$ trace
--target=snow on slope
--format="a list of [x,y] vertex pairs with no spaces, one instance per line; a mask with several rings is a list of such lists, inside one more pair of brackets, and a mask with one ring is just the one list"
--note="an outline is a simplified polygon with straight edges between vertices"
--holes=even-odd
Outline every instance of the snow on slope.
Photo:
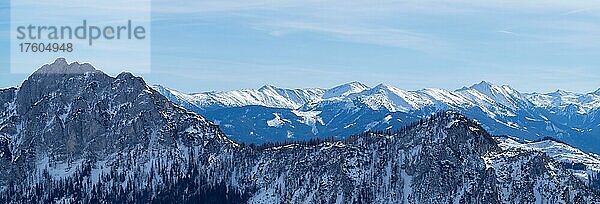
[[600,108],[600,89],[595,92],[584,94],[570,92],[559,90],[555,92],[545,94],[535,93],[530,94],[526,94],[526,97],[535,105],[539,107],[564,109],[570,106],[575,106],[577,113],[584,114],[596,109]]
[[[288,118],[292,110],[306,111],[318,111],[317,116],[304,118],[321,118],[325,125],[324,129],[316,123],[303,121],[301,123],[314,127],[312,132],[293,133],[311,135],[316,132],[325,133],[329,130],[344,129],[351,126],[357,127],[373,123],[373,119],[378,118],[385,112],[397,113],[394,117],[418,117],[445,110],[456,110],[482,122],[493,134],[513,135],[532,140],[549,136],[556,137],[588,151],[597,151],[600,147],[597,142],[582,142],[581,138],[586,135],[593,141],[600,141],[595,136],[600,129],[597,117],[600,112],[594,112],[600,105],[600,91],[587,94],[559,93],[541,94],[522,94],[507,85],[498,86],[484,81],[483,82],[453,91],[431,88],[414,91],[408,91],[386,84],[381,84],[371,88],[357,82],[349,83],[329,89],[284,89],[268,86],[262,88],[220,92],[210,92],[198,94],[185,94],[172,90],[159,90],[172,101],[200,114],[211,112],[212,120],[219,121],[227,120],[231,123],[241,122],[231,115],[246,116],[248,110],[255,110],[255,114],[262,110],[249,107],[244,112],[236,107],[254,105],[271,108],[282,108]],[[269,116],[268,118],[251,117],[247,123],[263,123],[274,118]],[[225,118],[213,112],[228,107],[229,118]],[[335,132],[336,135],[351,135],[359,132]],[[296,119],[291,123],[298,123]],[[357,117],[360,122],[356,124]],[[263,132],[267,135],[272,133]]]
[[308,104],[309,109],[332,103],[346,103],[345,107],[354,107],[353,102],[359,101],[374,110],[386,109],[392,112],[408,112],[421,109],[428,106],[443,107],[460,107],[465,108],[477,106],[482,108],[492,116],[498,114],[513,116],[515,111],[528,108],[533,106],[548,108],[564,108],[568,106],[576,106],[579,113],[586,113],[600,107],[600,90],[586,94],[579,94],[561,91],[545,94],[534,93],[530,94],[523,94],[507,85],[500,86],[483,81],[479,83],[453,91],[448,91],[443,89],[429,88],[416,91],[408,91],[386,84],[380,84],[372,88],[358,82],[352,82],[329,89],[312,88],[304,89],[284,89],[268,85],[258,89],[247,89],[217,92],[208,92],[196,94],[185,94],[171,89],[160,87],[162,93],[169,92],[179,100],[187,101],[201,109],[205,109],[254,105],[278,108],[296,109]]
[[[491,115],[499,114],[512,116],[514,111],[527,107],[532,106],[525,96],[509,86],[499,86],[483,81],[481,83],[454,91],[448,91],[443,89],[429,88],[416,91],[408,91],[386,84],[381,84],[375,87],[356,94],[350,94],[345,99],[346,103],[353,103],[357,100],[374,110],[386,109],[391,112],[408,112],[418,110],[427,107],[434,107],[444,109],[445,107],[462,108],[467,108],[476,106],[480,107]],[[321,103],[330,103],[331,100],[324,99]]]
[[266,122],[269,127],[279,127],[286,123],[286,122],[289,123],[290,121],[286,119],[282,119],[280,115],[276,113],[273,113],[274,117],[273,119],[269,120]]
[[[499,114],[512,116],[514,111],[526,107],[532,106],[525,96],[508,86],[496,86],[485,81],[475,85],[454,91],[448,91],[443,89],[429,88],[416,91],[408,91],[386,84],[381,84],[375,87],[363,91],[359,93],[350,94],[346,97],[342,99],[338,98],[332,99],[323,98],[323,100],[317,101],[322,106],[333,103],[346,103],[343,107],[349,107],[354,108],[353,104],[357,101],[374,110],[378,110],[385,109],[391,112],[408,112],[418,110],[427,107],[433,107],[442,110],[446,108],[467,108],[476,106],[480,107],[489,114],[493,116]],[[321,106],[319,104],[312,104],[308,106],[313,108]]]
[[513,109],[518,109],[524,105],[528,105],[527,98],[514,89],[506,85],[500,86],[495,85],[488,82],[483,81],[468,88],[463,88],[456,91],[456,93],[472,101],[481,106],[492,106],[501,105],[508,108]]
[[515,148],[520,148],[527,149],[536,150],[544,152],[556,160],[562,162],[567,162],[582,163],[588,165],[596,170],[600,170],[600,159],[596,155],[588,154],[580,150],[569,145],[564,143],[551,140],[543,140],[535,142],[526,142],[522,143],[518,142],[514,139],[506,137],[507,138],[501,138],[496,139],[501,142],[499,146],[504,149]]
[[369,89],[369,87],[359,82],[353,82],[345,84],[338,86],[337,86],[326,91],[325,92],[322,97],[324,99],[338,98],[342,98],[347,96],[351,94],[359,93]]
[[440,104],[445,104],[453,107],[460,106],[470,106],[474,105],[473,102],[463,97],[462,97],[456,93],[448,91],[443,89],[431,88],[428,88],[418,91],[425,96],[430,98],[430,100],[438,102]]
[[319,111],[308,111],[304,112],[304,111],[293,110],[292,113],[293,113],[297,116],[302,118],[300,122],[307,125],[311,127],[311,130],[314,135],[318,134],[318,131],[317,124],[324,125],[324,123],[322,119],[318,116],[321,112]]
[[582,180],[587,181],[589,175],[600,171],[600,158],[596,155],[592,153],[586,153],[576,148],[564,143],[551,140],[544,140],[533,142],[517,142],[518,139],[506,137],[495,138],[500,142],[499,145],[503,150],[514,148],[539,151],[546,153],[548,156],[557,161],[566,164],[577,164],[577,163],[585,165],[586,169],[584,170],[579,169],[577,170],[573,170],[575,175],[579,176]]
[[427,98],[420,96],[417,92],[407,91],[398,88],[387,84],[380,84],[375,87],[357,94],[349,95],[348,99],[358,99],[374,110],[378,110],[384,108],[392,112],[406,112],[418,109],[424,106],[432,103],[432,101]]
[[297,89],[288,89],[278,88],[267,84],[259,89],[246,89],[230,91],[214,92],[209,92],[194,94],[187,94],[171,89],[165,89],[178,99],[186,101],[193,104],[202,110],[226,107],[238,107],[252,105],[256,105],[269,107],[295,109],[310,101],[320,99],[325,90],[317,88]]

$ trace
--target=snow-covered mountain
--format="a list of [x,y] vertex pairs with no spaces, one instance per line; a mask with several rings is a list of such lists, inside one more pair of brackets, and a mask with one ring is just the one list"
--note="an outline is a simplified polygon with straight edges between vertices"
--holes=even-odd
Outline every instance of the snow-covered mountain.
[[[526,108],[534,105],[528,100],[533,96],[530,94],[526,96],[508,86],[498,86],[484,81],[471,87],[467,87],[454,91],[449,91],[435,88],[431,88],[415,91],[408,91],[386,84],[381,84],[371,88],[358,82],[347,83],[330,89],[285,89],[269,86],[265,86],[259,89],[248,89],[235,91],[217,92],[209,92],[197,94],[186,94],[157,85],[155,87],[167,95],[192,103],[203,109],[217,109],[227,107],[240,107],[250,105],[256,105],[275,108],[283,108],[296,109],[305,105],[312,109],[315,105],[341,101],[350,102],[354,100],[359,100],[373,110],[386,109],[391,112],[408,112],[425,108],[431,106],[462,107],[497,107],[502,106],[508,109]],[[544,104],[536,103],[536,105],[542,106]]]
[[[218,127],[201,116],[176,105],[150,87],[140,78],[126,72],[113,78],[97,70],[88,64],[68,63],[62,58],[51,64],[45,65],[28,78],[20,87],[0,90],[0,203],[492,203],[600,203],[600,198],[592,183],[583,182],[560,163],[537,149],[517,148],[501,148],[496,140],[478,123],[460,114],[448,111],[435,114],[392,132],[369,132],[334,141],[318,141],[260,146],[239,144],[229,139]],[[323,123],[307,119],[320,115],[315,112],[292,110],[307,123]],[[273,119],[267,124],[277,127],[288,122],[284,115],[272,114]]]
[[488,82],[483,81],[468,88],[458,89],[460,90],[455,91],[462,96],[466,98],[476,102],[477,105],[481,106],[485,104],[489,106],[503,106],[512,109],[526,108],[532,104],[528,101],[527,101],[526,97],[516,90],[507,85],[499,86],[492,84]]
[[194,105],[197,108],[201,110],[211,110],[230,107],[238,107],[252,105],[257,105],[276,108],[287,108],[294,109],[299,107],[308,102],[319,99],[324,95],[325,90],[317,88],[295,89],[287,89],[279,88],[269,85],[264,86],[258,89],[247,89],[231,91],[213,92],[209,92],[194,94],[185,94],[178,91],[157,85],[153,87],[170,96]]
[[581,181],[592,185],[599,185],[600,183],[592,183],[594,182],[598,182],[598,173],[600,173],[600,157],[596,154],[584,152],[563,142],[551,139],[545,139],[537,141],[524,141],[517,138],[504,136],[495,138],[499,141],[499,146],[504,150],[510,151],[521,150],[530,150],[543,152],[554,160],[560,163],[574,175],[580,178]]
[[346,97],[351,94],[359,93],[369,89],[369,87],[359,82],[350,82],[352,83],[343,84],[327,90],[325,92],[322,96],[322,99],[343,98]]
[[550,93],[544,94],[534,93],[525,95],[536,106],[558,111],[567,109],[571,109],[576,112],[580,114],[585,114],[596,111],[600,106],[600,88],[599,90],[591,93],[582,94],[578,93],[568,92],[560,90]]
[[[501,135],[513,135],[529,140],[553,137],[589,151],[600,152],[600,110],[600,91],[584,94],[561,92],[542,94],[535,93],[529,94],[520,92],[506,85],[500,86],[483,81],[477,84],[452,91],[434,88],[411,91],[404,90],[387,84],[381,84],[371,88],[357,82],[342,85],[329,89],[320,89],[322,94],[316,94],[311,97],[307,97],[304,104],[297,103],[293,106],[261,105],[267,102],[258,102],[246,105],[241,104],[225,107],[221,105],[209,106],[197,106],[193,104],[211,104],[200,100],[186,100],[193,96],[161,89],[159,91],[173,101],[222,125],[224,131],[234,139],[242,142],[259,143],[292,140],[302,140],[317,137],[325,138],[330,137],[341,138],[367,130],[378,130],[395,129],[439,111],[454,110],[480,121],[485,128],[494,134]],[[275,119],[274,114],[278,115],[281,122],[276,126],[269,126],[266,122]],[[236,101],[249,101],[254,98],[238,99],[239,95],[230,99]]]

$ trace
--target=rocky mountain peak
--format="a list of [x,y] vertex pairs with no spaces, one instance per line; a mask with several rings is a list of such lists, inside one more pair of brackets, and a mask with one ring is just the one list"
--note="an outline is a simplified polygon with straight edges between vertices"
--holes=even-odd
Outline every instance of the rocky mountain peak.
[[369,87],[359,82],[351,82],[349,83],[337,86],[326,91],[325,92],[321,98],[326,99],[338,97],[345,97],[352,94],[359,93],[361,92],[369,89]]
[[445,132],[442,134],[428,134],[429,137],[434,136],[443,136],[443,140],[450,142],[448,143],[444,143],[445,145],[454,144],[458,147],[460,146],[468,149],[463,151],[475,151],[484,154],[500,150],[500,149],[496,142],[489,133],[485,131],[483,127],[477,122],[469,119],[464,115],[454,111],[447,111],[434,114],[427,119],[415,127],[420,128],[428,128],[435,132]]
[[272,85],[268,84],[266,85],[264,85],[258,89],[258,90],[262,92],[267,91],[280,89]]
[[92,72],[96,72],[97,71],[91,64],[87,63],[82,63],[76,62],[68,63],[65,58],[57,58],[53,63],[44,65],[39,69],[33,73],[33,75],[48,74],[59,74],[63,75],[76,74],[80,74]]
[[549,94],[550,95],[555,96],[559,96],[557,97],[563,96],[574,95],[574,93],[559,89]]
[[215,128],[201,117],[174,106],[163,96],[146,85],[143,79],[128,73],[122,73],[115,77],[110,77],[88,64],[68,63],[63,59],[58,59],[54,63],[45,65],[24,81],[16,94],[12,107],[16,110],[1,126],[0,134],[9,135],[13,141],[29,141],[25,143],[12,146],[11,153],[15,160],[31,158],[35,150],[35,161],[48,157],[56,162],[81,159],[93,152],[93,159],[104,159],[112,154],[129,149],[169,144],[173,144],[176,138],[183,137],[185,129],[194,124],[198,129],[206,128],[211,129]]

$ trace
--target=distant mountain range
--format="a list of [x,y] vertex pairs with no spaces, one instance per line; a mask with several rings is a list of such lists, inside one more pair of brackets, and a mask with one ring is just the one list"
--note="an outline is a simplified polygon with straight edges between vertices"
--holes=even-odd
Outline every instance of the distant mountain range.
[[333,137],[342,138],[368,130],[394,130],[439,111],[454,110],[478,121],[490,132],[497,135],[509,135],[528,140],[534,140],[547,137],[556,138],[588,151],[600,152],[600,90],[589,93],[576,93],[561,91],[550,93],[522,93],[506,85],[500,86],[483,81],[477,84],[452,91],[434,88],[430,88],[414,91],[408,91],[386,84],[381,84],[371,88],[358,82],[345,84],[329,89],[313,88],[309,89],[286,89],[268,86],[257,89],[187,94],[161,86],[153,87],[174,102],[190,110],[203,115],[221,126],[224,132],[236,141],[251,143],[260,143]]
[[[479,123],[453,111],[438,112],[391,131],[365,132],[338,140],[317,140],[284,144],[246,145],[233,141],[214,124],[200,115],[176,105],[145,83],[141,78],[126,72],[112,78],[88,64],[68,63],[62,58],[51,64],[44,65],[18,87],[0,90],[0,203],[492,203],[600,203],[599,157],[555,140],[525,141],[515,137],[492,137]],[[312,108],[329,106],[323,101],[332,101],[332,107],[361,103],[344,102],[347,98],[366,93],[351,86],[329,92],[331,97],[297,107],[276,109],[298,115],[307,124],[326,124]],[[270,98],[274,93],[299,96],[288,103],[270,102],[281,105],[298,105],[306,95],[264,90],[252,94],[268,93],[262,98]],[[289,117],[271,113],[266,126],[276,128],[288,125]],[[343,106],[343,111],[365,110],[375,106]],[[262,111],[276,108],[259,106],[243,106]],[[249,111],[246,118],[254,118]],[[308,93],[298,90],[294,93]]]

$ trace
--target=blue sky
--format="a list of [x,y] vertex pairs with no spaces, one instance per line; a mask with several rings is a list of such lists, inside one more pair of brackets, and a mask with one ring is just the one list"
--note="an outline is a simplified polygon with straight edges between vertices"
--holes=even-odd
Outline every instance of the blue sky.
[[[154,0],[152,4],[152,72],[140,74],[151,84],[160,84],[187,92],[255,88],[268,84],[284,87],[330,87],[350,81],[359,81],[371,86],[381,83],[388,83],[409,90],[433,87],[455,89],[484,80],[499,84],[508,84],[524,92],[548,92],[560,89],[579,92],[590,92],[600,87],[600,1],[509,1],[485,0],[476,2],[463,0],[435,1],[355,1],[333,0],[325,1],[303,0],[282,1],[264,0],[197,1],[193,0]],[[9,1],[0,1],[0,87],[17,86],[27,75],[9,73]]]

